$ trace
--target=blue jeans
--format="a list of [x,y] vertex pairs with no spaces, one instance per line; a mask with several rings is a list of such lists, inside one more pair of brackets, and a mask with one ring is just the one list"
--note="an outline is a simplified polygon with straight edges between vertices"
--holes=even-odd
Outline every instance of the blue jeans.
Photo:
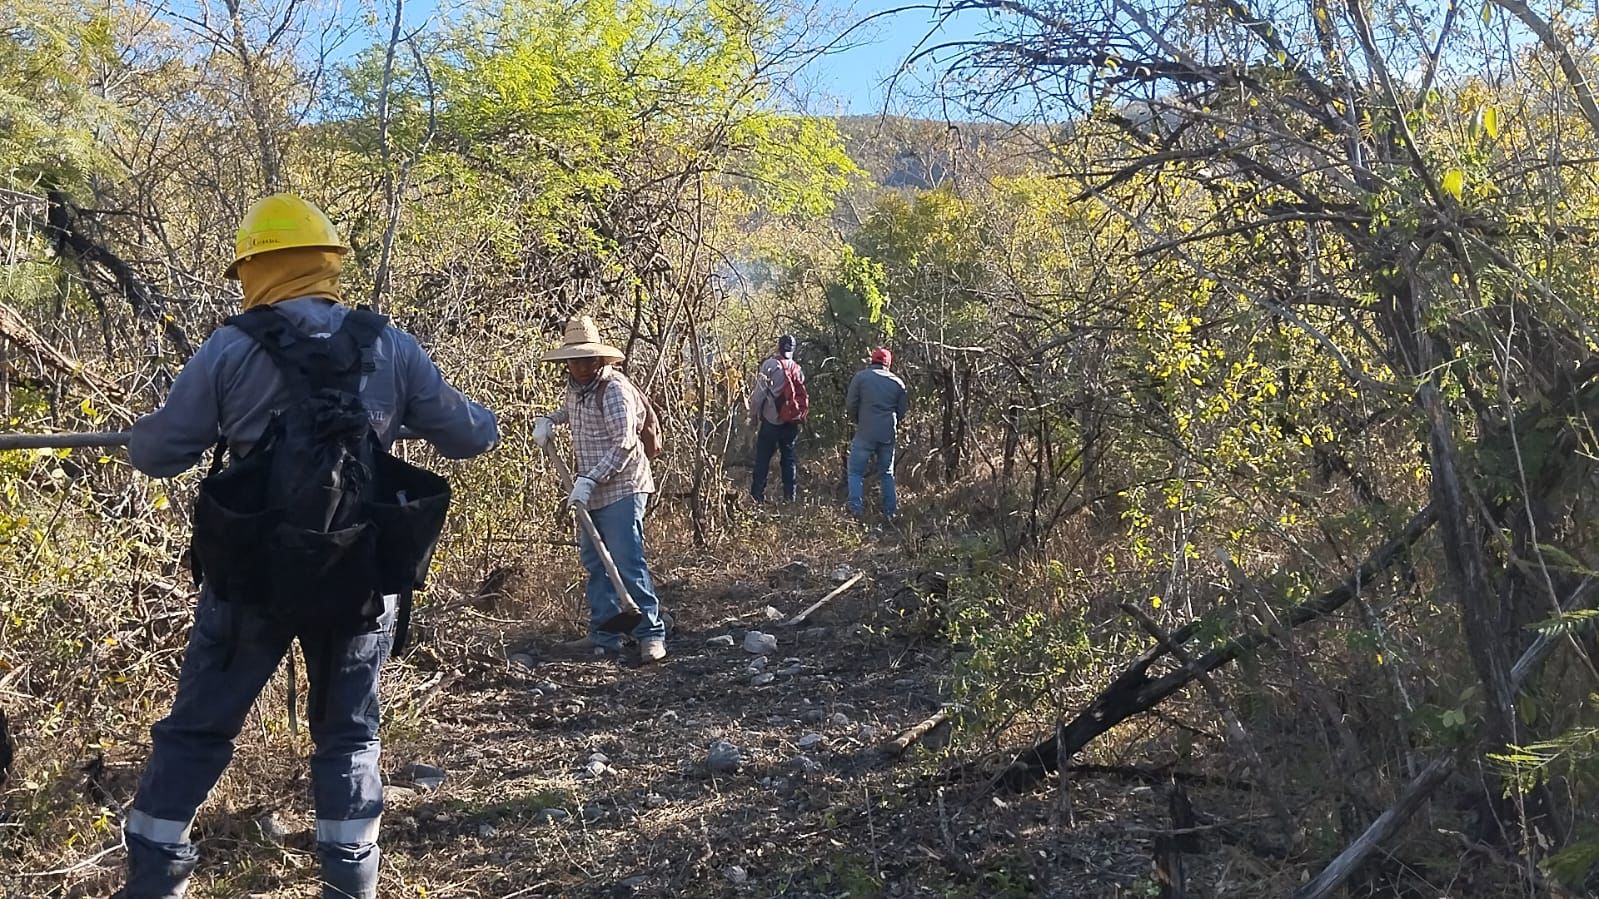
[[[178,899],[199,858],[189,833],[196,813],[232,758],[235,740],[254,701],[278,667],[294,636],[280,632],[254,609],[218,600],[207,587],[202,589],[170,714],[152,727],[152,750],[124,829],[129,861],[125,899]],[[301,636],[311,686],[309,728],[316,747],[311,764],[324,899],[375,899],[380,851],[376,843],[383,801],[379,762],[377,674],[393,643],[394,606],[391,600],[377,632],[341,637]]]
[[751,489],[752,497],[758,502],[764,502],[770,464],[774,452],[780,451],[781,474],[785,499],[792,501],[797,497],[797,459],[795,447],[800,428],[798,421],[775,425],[762,419],[757,439]]
[[847,466],[848,484],[848,507],[852,514],[858,517],[864,516],[864,481],[868,464],[875,458],[879,467],[884,514],[892,518],[897,512],[897,502],[894,472],[895,445],[894,441],[872,442],[857,439],[852,442]]
[[[636,493],[598,509],[590,510],[590,516],[623,581],[644,616],[631,635],[637,640],[665,638],[665,627],[659,612],[659,602],[644,554],[643,518],[649,494]],[[622,647],[623,635],[600,632],[596,626],[620,613],[619,599],[596,550],[580,528],[579,544],[581,560],[588,572],[586,596],[591,616],[589,634],[595,646],[619,651]]]

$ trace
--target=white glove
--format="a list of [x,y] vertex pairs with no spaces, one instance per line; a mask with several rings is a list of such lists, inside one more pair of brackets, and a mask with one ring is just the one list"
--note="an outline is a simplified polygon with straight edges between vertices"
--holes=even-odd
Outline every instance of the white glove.
[[580,476],[575,479],[571,493],[568,499],[570,505],[586,508],[592,493],[596,485],[596,481],[586,476]]
[[539,416],[535,422],[532,434],[533,441],[542,448],[547,445],[552,436],[553,422],[547,416]]

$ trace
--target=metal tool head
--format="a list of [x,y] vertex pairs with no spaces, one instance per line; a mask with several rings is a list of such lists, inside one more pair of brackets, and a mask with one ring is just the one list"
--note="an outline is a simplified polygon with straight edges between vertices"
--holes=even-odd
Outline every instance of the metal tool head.
[[642,613],[636,609],[622,611],[608,619],[596,625],[596,629],[600,632],[626,634],[632,632],[643,619]]

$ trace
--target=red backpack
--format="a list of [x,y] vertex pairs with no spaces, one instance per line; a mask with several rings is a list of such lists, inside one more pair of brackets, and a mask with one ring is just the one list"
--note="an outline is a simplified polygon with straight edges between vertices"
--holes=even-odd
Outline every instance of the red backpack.
[[788,386],[783,392],[775,397],[778,421],[783,424],[802,421],[807,418],[809,409],[809,398],[802,373],[796,363],[786,359],[779,359]]

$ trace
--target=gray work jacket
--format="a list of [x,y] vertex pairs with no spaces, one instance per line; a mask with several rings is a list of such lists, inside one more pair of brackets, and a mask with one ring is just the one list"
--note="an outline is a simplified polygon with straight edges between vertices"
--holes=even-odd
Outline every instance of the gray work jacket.
[[898,423],[908,410],[908,394],[903,381],[882,364],[874,364],[856,374],[849,385],[846,398],[847,417],[856,425],[855,441],[868,444],[893,443]]
[[[133,427],[129,445],[130,460],[137,469],[153,477],[171,477],[191,467],[224,435],[234,455],[245,456],[263,434],[273,411],[287,404],[287,392],[282,378],[270,357],[240,329],[226,325],[212,334],[181,370],[161,408],[140,418]],[[418,433],[447,458],[466,458],[485,452],[499,440],[494,413],[468,399],[444,381],[440,370],[411,334],[391,326],[385,329],[373,347],[375,371],[363,378],[361,394],[376,433],[385,446],[391,445],[403,425]],[[325,338],[338,330],[349,308],[326,299],[306,297],[275,304],[304,332]]]

